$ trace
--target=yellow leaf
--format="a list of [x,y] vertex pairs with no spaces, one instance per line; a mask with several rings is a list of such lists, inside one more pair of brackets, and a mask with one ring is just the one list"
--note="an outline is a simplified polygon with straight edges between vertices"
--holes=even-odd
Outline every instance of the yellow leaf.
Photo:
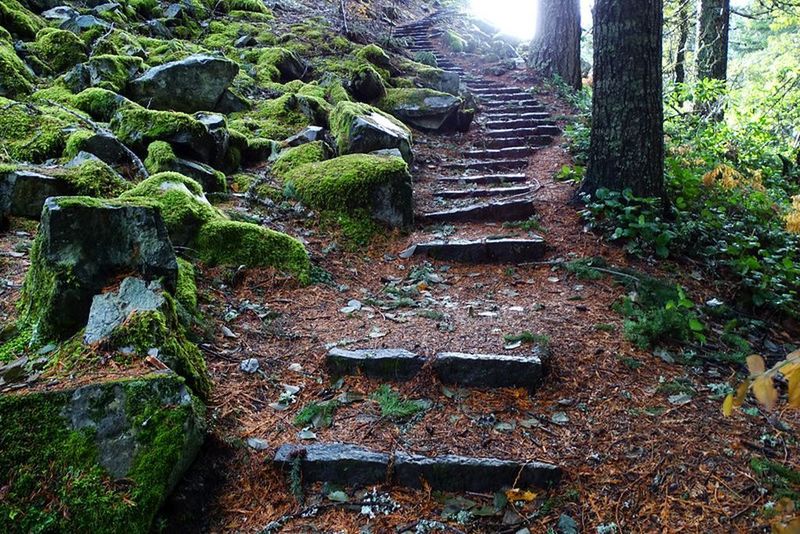
[[533,501],[537,496],[537,494],[533,492],[517,489],[511,489],[506,491],[506,495],[507,499],[511,502],[517,502],[521,501],[528,502]]
[[792,372],[785,376],[788,382],[788,403],[791,408],[800,408],[800,367],[796,367]]
[[746,362],[751,375],[754,376],[765,372],[765,362],[762,356],[754,354],[747,357]]
[[722,407],[722,412],[723,416],[728,417],[732,415],[734,404],[734,399],[733,394],[728,394],[724,400]]
[[736,393],[734,397],[734,406],[739,407],[743,404],[746,398],[747,393],[749,389],[751,381],[747,380],[738,385]]
[[778,393],[773,384],[771,376],[760,376],[753,381],[752,390],[756,398],[768,411],[774,409],[778,399]]

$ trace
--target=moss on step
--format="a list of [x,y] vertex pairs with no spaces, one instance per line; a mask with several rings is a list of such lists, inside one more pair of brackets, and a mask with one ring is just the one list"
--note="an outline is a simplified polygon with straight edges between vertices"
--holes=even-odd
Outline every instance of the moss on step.
[[[198,450],[203,438],[204,407],[185,388],[181,379],[173,375],[151,375],[133,379],[89,385],[80,389],[0,396],[0,478],[4,485],[4,497],[0,502],[0,522],[8,533],[47,532],[84,532],[113,533],[123,524],[127,532],[144,534],[150,530],[155,514]],[[104,465],[115,460],[122,466],[126,459],[110,457],[116,449],[130,454],[128,472],[112,476]],[[110,421],[118,425],[117,429],[107,428]],[[100,432],[104,422],[108,436]]]
[[44,21],[39,17],[24,7],[21,3],[16,0],[0,0],[0,25],[16,38],[25,39],[31,39],[35,38],[37,32],[45,26]]
[[197,240],[196,247],[202,260],[212,265],[245,265],[249,267],[268,266],[287,271],[297,276],[303,284],[309,281],[310,263],[307,252],[300,242],[284,234],[250,223],[221,220],[215,220],[203,226]]
[[11,43],[0,40],[0,96],[16,97],[28,94],[32,91],[35,78],[15,52]]
[[35,42],[32,48],[33,52],[56,73],[63,72],[73,66],[86,60],[87,56],[86,46],[78,36],[69,31],[52,28],[44,28],[37,33]]
[[283,179],[292,170],[304,164],[323,161],[329,157],[328,149],[323,141],[317,141],[284,150],[272,166],[272,173],[277,177]]

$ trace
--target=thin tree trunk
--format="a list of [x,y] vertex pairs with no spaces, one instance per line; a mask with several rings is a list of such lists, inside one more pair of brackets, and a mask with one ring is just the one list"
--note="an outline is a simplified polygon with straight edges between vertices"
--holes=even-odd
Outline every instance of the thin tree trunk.
[[699,0],[697,49],[697,76],[700,80],[708,78],[726,81],[727,75],[729,30],[730,16],[730,0]]
[[675,84],[683,84],[686,80],[686,50],[689,34],[690,25],[689,16],[689,0],[683,0],[678,13],[679,20],[678,27],[678,40],[675,61]]
[[533,68],[548,76],[559,75],[569,86],[580,90],[582,83],[580,56],[580,40],[581,36],[580,15],[580,0],[540,0],[538,13],[536,34],[531,43],[528,64]]
[[663,8],[661,0],[597,0],[594,15],[594,82],[592,124],[589,158],[586,177],[580,191],[593,195],[600,187],[620,191],[629,188],[636,196],[665,198],[664,169],[662,50]]

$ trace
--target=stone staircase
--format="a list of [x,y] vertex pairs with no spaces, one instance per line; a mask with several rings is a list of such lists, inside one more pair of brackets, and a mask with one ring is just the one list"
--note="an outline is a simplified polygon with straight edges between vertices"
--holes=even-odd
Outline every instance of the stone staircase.
[[[444,163],[433,195],[445,202],[463,202],[438,210],[420,214],[420,220],[431,223],[480,223],[527,220],[535,213],[533,203],[534,188],[526,173],[530,157],[537,149],[550,143],[559,132],[540,104],[523,89],[503,86],[468,73],[435,50],[430,38],[437,33],[435,26],[445,14],[441,12],[397,29],[395,37],[408,39],[410,52],[430,52],[436,55],[439,67],[458,74],[480,101],[485,113],[479,144],[463,152],[465,159]],[[557,466],[536,461],[442,455],[429,457],[403,452],[374,451],[357,444],[320,443],[311,445],[282,445],[272,461],[290,477],[297,477],[298,467],[304,482],[316,481],[357,486],[389,483],[407,487],[460,492],[491,492],[505,488],[548,487],[560,481],[561,469]],[[442,383],[471,388],[518,387],[533,393],[541,383],[547,354],[547,348],[537,346],[526,355],[471,354],[451,352],[423,355],[400,349],[329,350],[326,356],[326,367],[331,379],[357,374],[384,381],[407,381],[428,370]],[[511,238],[490,238],[491,227],[487,226],[485,239],[457,239],[417,243],[399,255],[402,259],[417,256],[446,261],[478,264],[517,263],[539,259],[545,254],[545,242],[541,237]]]
[[[407,40],[410,53],[427,52],[435,55],[439,68],[458,74],[469,92],[477,98],[481,109],[479,114],[481,131],[476,144],[463,152],[463,159],[445,162],[432,195],[444,204],[440,209],[419,214],[419,220],[428,223],[466,223],[523,221],[535,215],[533,203],[535,183],[524,174],[535,151],[550,144],[560,131],[543,106],[530,93],[518,87],[509,87],[466,71],[436,49],[431,39],[442,32],[434,27],[448,13],[440,12],[422,20],[400,27],[394,33],[395,38]],[[498,262],[519,263],[541,259],[545,252],[544,240],[535,236],[530,238],[496,241],[489,239],[467,241],[458,239],[420,243],[408,249],[405,254],[418,254],[453,261],[475,263]]]

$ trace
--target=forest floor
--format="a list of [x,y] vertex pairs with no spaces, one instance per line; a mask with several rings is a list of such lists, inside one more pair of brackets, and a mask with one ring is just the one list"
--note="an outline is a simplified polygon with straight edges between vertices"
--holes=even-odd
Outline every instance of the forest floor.
[[[211,434],[195,466],[168,504],[166,520],[171,531],[257,532],[280,517],[288,520],[282,532],[359,532],[367,524],[374,533],[401,531],[423,518],[441,520],[445,499],[433,492],[381,487],[399,506],[389,513],[370,517],[361,513],[362,494],[350,495],[350,504],[324,500],[320,486],[307,488],[305,505],[297,502],[284,473],[268,465],[276,444],[303,441],[293,421],[301,407],[348,393],[353,401],[339,408],[330,427],[313,430],[317,441],[357,443],[379,450],[543,460],[563,466],[565,475],[561,484],[525,503],[463,525],[451,522],[453,532],[516,532],[524,526],[537,533],[555,526],[561,513],[573,517],[583,532],[612,524],[624,532],[749,532],[767,530],[770,496],[751,464],[753,458],[774,458],[791,465],[790,443],[800,421],[794,412],[766,413],[756,409],[722,418],[717,386],[733,380],[736,369],[713,362],[691,367],[669,362],[624,340],[622,318],[611,306],[629,291],[610,276],[586,281],[560,267],[558,262],[601,256],[611,269],[629,268],[683,284],[696,302],[715,298],[685,264],[636,262],[585,229],[578,208],[570,204],[576,186],[553,179],[560,168],[572,162],[562,139],[532,155],[526,174],[540,183],[535,202],[541,234],[550,247],[544,263],[529,265],[463,265],[397,256],[422,236],[440,232],[468,235],[527,235],[526,230],[495,225],[459,225],[455,228],[422,228],[410,234],[394,233],[376,237],[367,248],[355,247],[329,228],[317,226],[312,219],[296,219],[286,225],[291,234],[303,236],[315,261],[331,274],[331,283],[302,286],[269,270],[198,269],[201,308],[213,332],[203,345],[215,387],[209,406]],[[329,346],[402,348],[430,356],[439,351],[522,354],[530,347],[505,348],[504,336],[527,332],[548,337],[551,354],[543,386],[532,395],[523,389],[469,390],[442,387],[427,371],[407,382],[390,384],[406,398],[428,400],[426,412],[400,425],[384,418],[370,396],[382,383],[357,376],[332,385],[323,363]],[[35,226],[15,220],[11,232],[0,235],[0,320],[12,320]],[[427,205],[440,164],[462,151],[479,132],[443,136],[416,134],[414,176],[418,205]],[[467,494],[460,505],[473,510],[493,503],[493,495]],[[539,95],[556,116],[570,111],[555,95]],[[240,370],[241,361],[258,357],[261,370],[251,375]],[[246,446],[247,438],[259,438],[271,445],[264,451]],[[288,388],[293,392],[287,409],[274,409]],[[530,86],[531,80],[505,77],[508,85]],[[362,303],[361,310],[342,312],[352,299]],[[260,209],[241,203],[236,207],[257,214]],[[319,507],[302,518],[300,512],[314,504]]]

